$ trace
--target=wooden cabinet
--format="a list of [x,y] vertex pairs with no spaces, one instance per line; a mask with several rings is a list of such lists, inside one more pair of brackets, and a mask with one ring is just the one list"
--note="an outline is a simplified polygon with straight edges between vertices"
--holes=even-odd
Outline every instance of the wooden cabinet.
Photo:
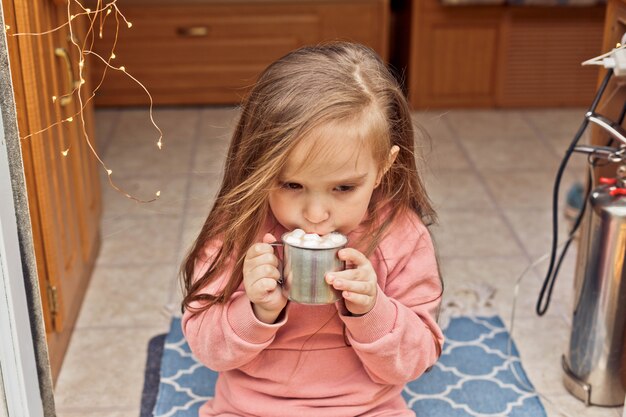
[[581,67],[581,62],[600,54],[604,6],[560,7],[494,5],[444,6],[437,0],[411,0],[400,13],[411,17],[400,19],[399,30],[411,40],[405,44],[404,55],[398,52],[399,65],[408,67],[409,97],[414,108],[553,106],[587,106],[595,90],[597,67]]
[[[70,34],[67,27],[41,36],[32,35],[10,36],[15,33],[42,33],[60,25],[67,20],[67,4],[62,0],[2,0],[5,21],[10,27],[8,42],[11,72],[17,110],[19,131],[22,138],[22,151],[40,290],[53,378],[57,377],[82,300],[99,246],[99,221],[101,212],[100,189],[96,161],[90,149],[89,142],[94,143],[92,105],[83,93],[84,128],[80,115],[80,105],[77,93],[70,94],[79,80],[79,55],[69,39]],[[85,33],[80,30],[79,21],[73,23],[75,41],[80,42]],[[73,122],[58,123],[72,116]],[[89,88],[88,82],[82,91]]]
[[[247,88],[254,83],[258,74],[269,64],[289,51],[301,46],[336,39],[351,40],[369,45],[387,58],[389,0],[343,0],[329,1],[317,0],[289,1],[285,0],[263,1],[256,0],[154,1],[129,0],[120,5],[121,10],[132,25],[131,29],[122,21],[111,65],[123,65],[127,71],[143,83],[153,96],[156,104],[186,104],[239,103]],[[150,102],[145,91],[123,72],[108,70],[106,82],[99,89],[96,99],[96,105],[144,105]],[[97,41],[94,50],[104,58],[110,57],[115,40],[116,22],[110,18],[104,28],[103,39]],[[105,67],[95,60],[92,75],[98,81]]]

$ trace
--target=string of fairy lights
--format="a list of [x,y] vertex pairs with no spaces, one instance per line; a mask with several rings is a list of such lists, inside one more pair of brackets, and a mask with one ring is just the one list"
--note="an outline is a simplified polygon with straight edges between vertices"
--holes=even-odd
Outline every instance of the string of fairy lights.
[[[7,36],[42,36],[49,35],[66,27],[69,31],[69,40],[80,56],[78,64],[79,81],[75,82],[70,92],[61,96],[52,95],[51,99],[53,103],[68,97],[76,97],[78,101],[78,111],[74,114],[49,125],[39,130],[19,138],[22,140],[31,139],[61,124],[74,122],[78,120],[81,124],[82,134],[90,150],[107,174],[108,181],[111,187],[128,198],[140,203],[148,203],[157,200],[162,192],[156,191],[154,199],[140,199],[128,193],[115,183],[112,178],[113,171],[107,165],[94,147],[87,131],[84,111],[89,102],[94,99],[98,90],[104,83],[108,69],[121,72],[143,89],[149,99],[149,115],[150,121],[158,133],[158,139],[156,145],[159,151],[163,148],[163,135],[162,131],[155,121],[153,114],[153,98],[147,88],[122,65],[116,66],[111,63],[116,59],[115,50],[117,45],[120,26],[123,22],[128,28],[132,28],[132,23],[126,18],[117,5],[118,0],[98,0],[94,9],[87,8],[78,0],[67,0],[67,21],[59,26],[40,32],[21,32],[11,33],[11,26],[5,25],[5,32]],[[109,56],[106,58],[97,53],[93,49],[96,37],[94,28],[98,28],[98,38],[102,39],[106,21],[112,14],[115,20],[115,32]],[[98,82],[87,98],[83,100],[86,71],[86,56],[92,56],[104,64],[104,69]],[[87,29],[82,43],[77,42],[71,22],[83,16],[88,19]],[[60,153],[66,158],[70,153],[71,144]],[[80,11],[72,13],[73,7]]]

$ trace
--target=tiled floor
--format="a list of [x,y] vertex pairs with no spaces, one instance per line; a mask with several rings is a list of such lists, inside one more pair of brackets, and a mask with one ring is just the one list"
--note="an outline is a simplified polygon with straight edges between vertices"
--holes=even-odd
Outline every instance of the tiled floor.
[[[177,269],[186,249],[198,231],[218,186],[222,161],[237,112],[234,108],[204,108],[158,109],[154,117],[164,132],[164,151],[158,152],[155,142],[158,138],[145,109],[97,111],[97,131],[102,155],[114,173],[116,183],[137,198],[150,199],[160,189],[161,199],[151,204],[136,204],[103,183],[104,213],[102,221],[102,250],[56,388],[57,413],[61,417],[138,417],[147,344],[151,337],[167,330],[169,314],[178,307]],[[550,246],[551,190],[556,168],[584,113],[582,109],[566,110],[536,110],[486,111],[462,110],[415,113],[415,120],[424,126],[433,140],[423,145],[424,174],[441,221],[432,229],[438,246],[446,288],[446,303],[453,297],[470,302],[467,289],[495,288],[493,307],[510,325],[515,281],[530,263],[548,251]],[[550,311],[541,319],[533,313],[546,261],[523,277],[518,298],[513,333],[529,376],[542,397],[550,416],[622,417],[622,408],[587,408],[564,390],[561,381],[560,357],[568,337],[572,293],[573,257],[571,255],[558,280]],[[580,177],[586,162],[584,157],[575,156],[561,189],[565,190]]]

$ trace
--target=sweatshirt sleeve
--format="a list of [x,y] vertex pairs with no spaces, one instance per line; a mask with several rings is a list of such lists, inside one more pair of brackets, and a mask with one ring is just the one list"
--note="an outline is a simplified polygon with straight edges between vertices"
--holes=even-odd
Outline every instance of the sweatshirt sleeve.
[[[426,227],[418,220],[413,220],[410,225],[405,224],[386,240],[388,244],[379,246],[378,291],[374,308],[365,315],[356,317],[339,314],[345,325],[347,338],[361,360],[373,381],[385,384],[403,384],[416,378],[435,363],[440,355],[443,342],[443,334],[436,321],[437,312],[441,301],[442,290],[433,243]],[[385,258],[385,253],[393,254]]]
[[[251,361],[274,340],[277,331],[287,321],[285,316],[280,322],[273,324],[266,324],[258,320],[253,312],[251,304],[242,286],[238,289],[225,304],[217,304],[202,312],[194,315],[187,309],[183,314],[181,323],[183,332],[193,354],[202,363],[209,368],[219,372],[241,367]],[[229,278],[229,274],[225,273],[201,291],[208,294],[215,293],[225,285]],[[197,260],[194,275],[196,280],[205,272],[209,265],[209,255],[203,260]],[[196,308],[199,304],[191,305]]]

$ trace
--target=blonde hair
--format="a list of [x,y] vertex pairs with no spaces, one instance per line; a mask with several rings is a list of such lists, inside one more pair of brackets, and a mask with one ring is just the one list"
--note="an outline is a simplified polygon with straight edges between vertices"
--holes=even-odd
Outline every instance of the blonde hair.
[[[374,51],[362,45],[343,42],[304,47],[287,54],[266,69],[243,102],[241,114],[229,147],[223,180],[215,202],[199,234],[182,267],[184,294],[182,306],[196,313],[203,311],[215,304],[226,303],[243,280],[243,262],[246,250],[254,243],[269,212],[268,196],[290,153],[300,142],[318,127],[331,122],[359,121],[374,117],[373,125],[385,134],[370,135],[378,139],[371,144],[373,155],[383,167],[392,146],[398,146],[400,151],[373,194],[366,224],[370,229],[365,235],[365,252],[369,254],[374,250],[391,222],[404,210],[414,211],[428,225],[437,219],[416,168],[414,149],[414,130],[407,101],[397,81]],[[194,277],[196,261],[202,257],[208,243],[218,241],[221,245],[202,277]],[[200,291],[227,269],[231,275],[224,288],[217,294],[204,294]],[[391,210],[384,219],[377,219],[378,210],[384,204]],[[191,308],[192,303],[201,306]]]

